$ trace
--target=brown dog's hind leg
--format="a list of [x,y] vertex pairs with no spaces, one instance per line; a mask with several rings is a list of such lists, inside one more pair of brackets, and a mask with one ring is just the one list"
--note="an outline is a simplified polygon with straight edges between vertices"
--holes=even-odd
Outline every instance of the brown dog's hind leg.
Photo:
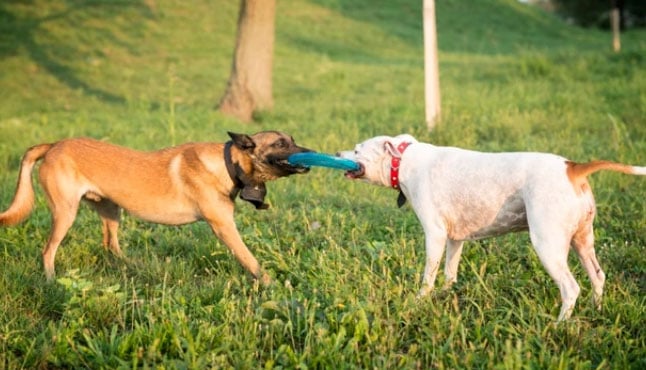
[[103,198],[98,201],[91,201],[90,203],[100,216],[102,224],[102,245],[104,249],[108,249],[118,257],[124,256],[120,248],[117,234],[120,220],[120,207],[116,204],[108,199]]
[[79,184],[74,181],[77,179],[70,175],[71,170],[66,166],[70,162],[59,160],[55,157],[49,161],[47,157],[41,165],[39,169],[39,178],[46,197],[51,214],[52,224],[50,234],[47,243],[42,251],[43,263],[47,280],[52,281],[55,275],[55,257],[57,249],[74,221],[76,217],[81,197],[78,193]]
[[79,201],[73,202],[62,201],[58,200],[55,203],[48,192],[48,199],[52,215],[52,227],[48,241],[42,252],[43,263],[47,280],[52,281],[55,275],[55,257],[57,249],[74,221],[77,213]]

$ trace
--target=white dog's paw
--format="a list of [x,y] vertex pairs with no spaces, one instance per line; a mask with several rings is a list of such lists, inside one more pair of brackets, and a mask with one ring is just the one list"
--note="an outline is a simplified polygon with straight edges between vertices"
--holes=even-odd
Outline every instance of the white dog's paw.
[[453,277],[455,278],[447,278],[444,283],[441,289],[444,291],[450,290],[457,281],[457,278]]
[[416,298],[419,299],[423,298],[429,295],[429,293],[433,290],[432,287],[428,286],[429,285],[424,285],[420,290],[417,295]]

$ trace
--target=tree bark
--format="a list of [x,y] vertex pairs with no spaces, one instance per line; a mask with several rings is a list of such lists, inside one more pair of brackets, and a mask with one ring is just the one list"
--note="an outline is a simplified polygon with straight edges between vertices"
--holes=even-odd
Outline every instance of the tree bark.
[[226,91],[219,103],[219,108],[223,113],[234,116],[245,122],[252,120],[254,111],[273,108],[272,78],[275,20],[275,0],[241,0],[240,5],[236,43],[233,59],[231,72]]

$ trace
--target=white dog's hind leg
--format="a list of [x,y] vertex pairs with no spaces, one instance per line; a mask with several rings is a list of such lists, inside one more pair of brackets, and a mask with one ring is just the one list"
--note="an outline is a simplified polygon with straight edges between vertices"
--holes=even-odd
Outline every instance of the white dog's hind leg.
[[446,244],[445,276],[445,281],[443,289],[447,289],[451,287],[457,280],[458,272],[458,267],[461,256],[463,244],[463,241],[448,240]]
[[427,231],[425,234],[425,239],[426,259],[423,278],[422,282],[422,286],[418,294],[418,297],[422,297],[428,294],[433,290],[434,284],[440,264],[441,258],[445,248],[446,236],[443,234],[434,233]]
[[530,236],[536,252],[540,260],[547,271],[559,288],[562,301],[561,309],[558,317],[558,321],[562,321],[568,319],[571,315],[580,292],[580,288],[569,268],[567,264],[567,260],[569,248],[569,242],[564,238],[559,236],[555,236],[554,231],[559,232],[558,228],[552,230],[553,235],[538,234],[530,230]]
[[594,237],[591,223],[583,229],[578,231],[572,240],[572,245],[577,253],[581,262],[585,269],[590,279],[593,291],[593,298],[596,308],[600,310],[601,308],[602,297],[605,280],[605,274],[601,268],[597,260],[594,248]]

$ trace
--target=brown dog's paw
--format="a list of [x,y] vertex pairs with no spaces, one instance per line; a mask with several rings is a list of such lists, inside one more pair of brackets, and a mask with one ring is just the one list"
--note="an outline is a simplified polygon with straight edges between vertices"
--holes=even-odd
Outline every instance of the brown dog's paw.
[[262,272],[259,281],[263,287],[267,287],[271,285],[272,284],[272,280],[271,276],[264,272]]

